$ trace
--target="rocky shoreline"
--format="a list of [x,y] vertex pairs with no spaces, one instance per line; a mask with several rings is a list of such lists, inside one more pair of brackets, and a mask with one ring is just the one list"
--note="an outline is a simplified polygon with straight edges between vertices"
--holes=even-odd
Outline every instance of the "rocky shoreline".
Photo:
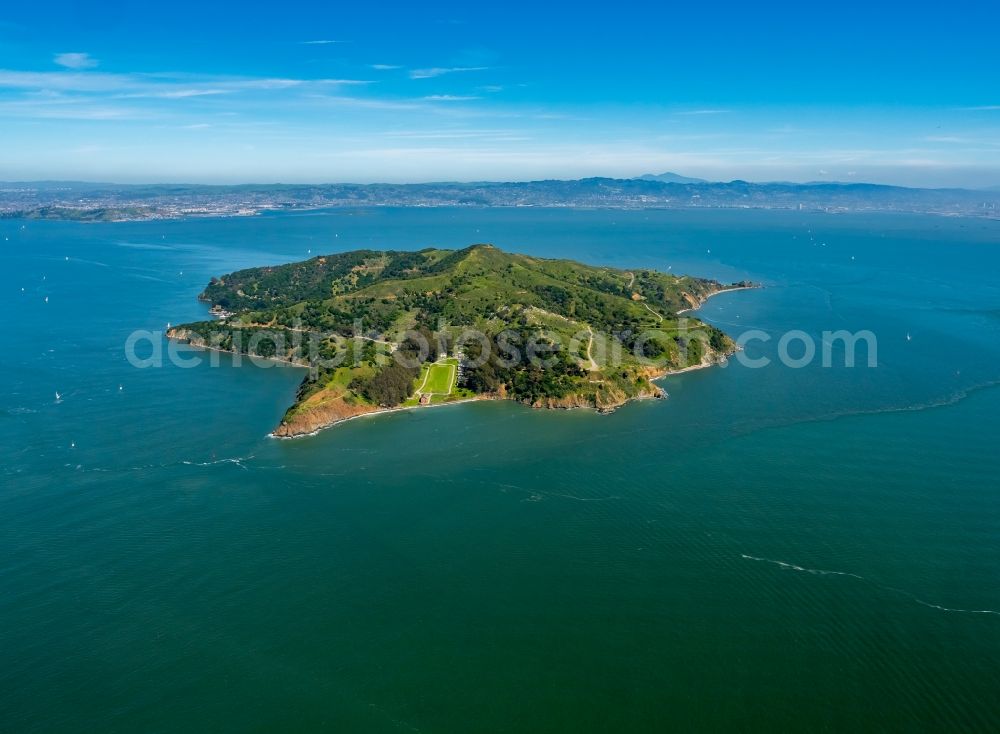
[[632,401],[667,398],[667,392],[653,382],[667,377],[723,364],[737,350],[733,349],[724,354],[709,358],[696,365],[678,369],[650,370],[649,378],[652,389],[643,389],[634,395],[619,394],[610,401],[603,401],[578,393],[556,398],[527,402],[508,397],[504,391],[429,405],[400,406],[388,408],[362,404],[348,404],[342,400],[334,401],[298,413],[289,420],[283,420],[269,435],[275,438],[288,439],[314,435],[325,429],[362,417],[413,410],[434,408],[486,400],[500,401],[509,400],[535,409],[558,410],[589,409],[601,414],[609,414]]
[[[532,401],[509,397],[503,384],[495,393],[484,393],[427,405],[414,405],[383,407],[361,400],[342,390],[322,391],[292,405],[279,424],[269,435],[276,438],[291,438],[315,434],[321,430],[364,416],[430,407],[438,407],[477,400],[514,400],[532,408],[557,410],[588,409],[604,414],[612,412],[634,400],[661,399],[666,397],[666,392],[654,382],[670,376],[724,363],[738,349],[730,339],[725,351],[709,350],[700,363],[682,368],[673,369],[648,365],[639,369],[638,376],[646,379],[623,385],[611,380],[590,380],[601,385],[559,397],[540,398]],[[248,355],[210,344],[202,333],[181,327],[167,329],[167,338],[202,349],[306,368],[310,365],[303,361],[285,357]],[[692,306],[677,313],[695,310],[711,297],[723,292],[761,287],[749,281],[742,281],[729,287],[702,294],[681,293]]]

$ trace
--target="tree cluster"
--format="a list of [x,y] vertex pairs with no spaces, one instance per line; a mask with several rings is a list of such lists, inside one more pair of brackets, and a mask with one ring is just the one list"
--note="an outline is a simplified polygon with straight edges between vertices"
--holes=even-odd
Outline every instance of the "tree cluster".
[[[477,393],[495,393],[503,384],[512,397],[530,402],[547,397],[559,398],[573,391],[579,379],[586,374],[564,348],[545,340],[540,333],[527,328],[495,335],[490,339],[489,356],[482,360],[483,344],[471,343],[466,346],[466,360],[461,385]],[[533,342],[543,349],[532,356],[528,347]]]

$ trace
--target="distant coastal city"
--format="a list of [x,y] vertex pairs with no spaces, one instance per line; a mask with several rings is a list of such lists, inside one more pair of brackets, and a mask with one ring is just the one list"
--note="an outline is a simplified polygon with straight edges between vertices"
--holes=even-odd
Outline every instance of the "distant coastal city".
[[137,185],[75,182],[0,183],[0,218],[47,219],[89,221],[131,221],[186,218],[253,216],[267,211],[345,207],[519,207],[651,209],[725,208],[802,210],[836,212],[898,212],[1000,218],[1000,189],[924,189],[861,183],[709,182],[668,173],[628,179],[602,178],[508,182],[389,184],[262,184],[228,185],[163,184]]

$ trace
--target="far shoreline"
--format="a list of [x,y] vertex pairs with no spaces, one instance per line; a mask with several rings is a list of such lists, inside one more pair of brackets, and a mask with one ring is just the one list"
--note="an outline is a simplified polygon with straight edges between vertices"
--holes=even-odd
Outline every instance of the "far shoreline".
[[361,203],[352,202],[294,207],[262,207],[253,211],[168,214],[144,217],[132,216],[107,219],[63,216],[33,216],[26,211],[0,212],[0,222],[37,223],[49,222],[72,223],[84,225],[117,224],[162,224],[174,222],[216,221],[227,220],[252,220],[261,217],[330,212],[345,212],[363,210],[439,210],[450,209],[473,210],[513,210],[634,212],[766,212],[778,214],[805,214],[841,217],[848,216],[930,217],[1000,222],[1000,216],[990,213],[895,209],[837,209],[822,207],[800,209],[790,206],[684,206],[643,206],[579,204],[463,204],[450,202],[441,204]]

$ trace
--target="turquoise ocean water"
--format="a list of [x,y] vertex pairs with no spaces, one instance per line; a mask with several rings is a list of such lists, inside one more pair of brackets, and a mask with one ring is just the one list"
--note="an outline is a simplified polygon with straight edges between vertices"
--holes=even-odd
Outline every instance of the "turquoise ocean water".
[[[267,731],[820,731],[1000,730],[1000,222],[911,216],[786,213],[387,209],[270,215],[255,218],[119,224],[0,221],[0,299],[6,336],[0,373],[0,732]],[[358,420],[294,442],[266,438],[292,398],[302,371],[249,366],[134,368],[123,357],[128,333],[205,317],[196,295],[213,274],[345,249],[457,247],[490,241],[503,249],[629,268],[646,266],[729,280],[753,278],[769,287],[713,297],[699,314],[735,336],[752,327],[775,337],[748,345],[747,356],[773,358],[784,331],[871,330],[878,339],[878,367],[747,368],[736,363],[666,379],[670,399],[629,405],[613,414],[535,411],[513,404],[471,404]]]

